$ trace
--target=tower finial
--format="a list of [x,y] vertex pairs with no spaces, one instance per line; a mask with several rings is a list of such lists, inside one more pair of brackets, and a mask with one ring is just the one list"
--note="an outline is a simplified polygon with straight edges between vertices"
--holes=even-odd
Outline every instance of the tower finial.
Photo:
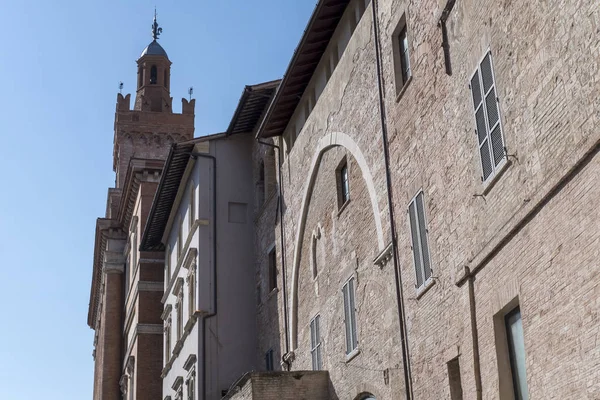
[[157,19],[157,15],[156,8],[155,6],[154,21],[153,19],[152,30],[152,35],[154,40],[157,40],[159,36],[162,32],[162,28],[158,26]]

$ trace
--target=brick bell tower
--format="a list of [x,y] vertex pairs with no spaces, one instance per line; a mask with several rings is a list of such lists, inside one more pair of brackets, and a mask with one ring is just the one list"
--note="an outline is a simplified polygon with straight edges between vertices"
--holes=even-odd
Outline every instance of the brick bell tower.
[[139,252],[139,243],[161,174],[163,164],[173,143],[192,139],[194,132],[194,112],[195,100],[182,99],[182,113],[173,113],[170,92],[170,74],[171,62],[162,46],[157,41],[162,31],[157,22],[155,13],[152,29],[152,41],[143,51],[137,62],[137,87],[134,108],[131,109],[130,95],[118,94],[114,126],[113,169],[115,173],[115,188],[109,188],[105,218],[97,218],[92,279],[87,323],[94,331],[94,400],[120,400],[124,398],[138,400],[161,400],[162,338],[162,323],[163,265],[164,255],[160,252]]
[[182,114],[173,113],[170,92],[170,75],[171,63],[165,50],[157,41],[163,29],[158,26],[155,13],[152,29],[153,40],[143,51],[137,62],[137,84],[136,97],[133,110],[130,109],[130,95],[117,94],[117,106],[115,120],[115,131],[113,161],[113,169],[116,173],[116,187],[121,188],[124,182],[126,172],[131,158],[144,159],[166,159],[171,143],[192,139],[194,130],[194,115],[195,99],[189,100],[182,98]]

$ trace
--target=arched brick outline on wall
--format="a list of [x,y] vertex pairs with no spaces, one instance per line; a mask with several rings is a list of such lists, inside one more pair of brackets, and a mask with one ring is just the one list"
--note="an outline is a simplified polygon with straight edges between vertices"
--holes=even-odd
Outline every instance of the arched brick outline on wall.
[[345,148],[350,152],[357,162],[365,181],[371,202],[376,229],[377,238],[379,250],[384,250],[384,242],[383,233],[374,181],[367,163],[363,155],[355,141],[345,133],[335,132],[324,135],[318,142],[311,164],[310,170],[306,183],[301,205],[301,212],[299,218],[295,240],[292,276],[290,319],[289,323],[291,347],[294,351],[297,347],[297,331],[298,297],[299,266],[302,247],[301,242],[304,235],[306,220],[308,212],[308,204],[311,196],[318,171],[321,159],[324,153],[332,147],[341,146]]

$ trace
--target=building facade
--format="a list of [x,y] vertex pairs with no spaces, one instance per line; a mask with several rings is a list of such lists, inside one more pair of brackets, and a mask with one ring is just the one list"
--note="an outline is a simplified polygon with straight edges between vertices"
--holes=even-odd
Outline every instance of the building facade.
[[[283,238],[275,228],[276,252],[284,252],[285,268],[279,276],[277,300],[278,320],[259,310],[259,345],[262,353],[275,344],[282,355],[285,369],[327,369],[331,381],[329,398],[430,399],[596,398],[600,396],[597,371],[598,295],[599,214],[593,204],[598,195],[599,135],[594,126],[598,115],[598,42],[593,38],[598,28],[600,6],[591,0],[572,3],[467,1],[359,1],[319,1],[257,136],[277,139],[282,146]],[[261,264],[261,287],[268,287],[268,261]]]
[[145,48],[137,62],[138,66],[137,90],[134,108],[130,109],[130,96],[118,94],[115,117],[113,168],[115,172],[115,187],[108,190],[106,216],[97,220],[88,324],[94,331],[94,400],[143,399],[161,399],[162,343],[163,326],[161,318],[162,309],[164,252],[139,251],[139,246],[164,164],[172,144],[193,138],[194,126],[194,100],[182,99],[182,114],[173,113],[170,92],[170,61],[165,51],[157,41],[160,30],[155,20],[153,26],[153,41]]
[[140,249],[144,251],[165,251],[165,283],[163,299],[164,347],[162,378],[164,399],[176,399],[221,398],[238,378],[248,371],[261,369],[256,357],[257,330],[256,325],[256,300],[254,286],[254,226],[255,189],[253,179],[252,149],[255,144],[251,131],[279,82],[275,81],[247,87],[228,130],[223,133],[205,136],[176,144],[171,149],[142,239]]
[[[111,342],[117,314],[127,309],[117,307],[120,264],[131,246],[142,245],[138,258],[153,261],[164,291],[153,297],[152,329],[164,331],[161,341],[162,398],[233,399],[458,399],[600,398],[599,297],[600,212],[594,203],[600,198],[599,65],[600,4],[587,0],[569,2],[466,0],[319,0],[282,81],[246,87],[226,133],[181,142],[164,151],[157,161],[127,160],[129,171],[111,195],[129,199],[137,189],[129,182],[135,171],[146,180],[146,192],[135,192],[140,204],[138,214],[125,212],[110,196],[108,210],[124,217],[99,219],[95,268],[105,272],[93,281],[93,323],[96,330],[96,391],[119,379],[138,379],[140,351],[117,358]],[[158,193],[146,203],[142,193]]]

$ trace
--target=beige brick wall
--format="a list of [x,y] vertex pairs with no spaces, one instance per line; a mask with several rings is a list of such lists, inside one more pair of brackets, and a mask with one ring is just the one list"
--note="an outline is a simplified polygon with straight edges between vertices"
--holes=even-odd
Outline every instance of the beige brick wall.
[[[563,186],[556,186],[590,150],[597,154],[600,85],[592,78],[598,74],[599,43],[596,39],[600,17],[600,5],[592,1],[561,2],[457,1],[448,21],[453,76],[445,75],[439,20],[445,2],[440,0],[406,1],[378,1],[394,203],[407,323],[414,398],[450,398],[447,362],[459,355],[464,398],[476,398],[467,284],[458,285],[466,265],[476,272],[475,289],[484,399],[500,398],[493,316],[518,296],[523,317],[529,389],[532,398],[597,398],[598,323],[598,217],[594,200],[598,198],[598,159],[596,155]],[[372,17],[366,12],[338,66],[283,165],[284,213],[288,291],[292,292],[294,248],[301,245],[298,286],[298,345],[293,370],[310,368],[308,321],[318,312],[322,315],[324,366],[329,370],[334,393],[340,398],[350,398],[367,391],[382,399],[405,398],[392,265],[380,269],[371,262],[380,249],[374,234],[378,218],[386,245],[390,239],[376,83]],[[492,52],[505,141],[511,162],[492,187],[483,188],[468,82],[488,47]],[[406,210],[409,201],[420,189],[424,190],[434,281],[430,290],[417,300]],[[345,363],[341,284],[352,272],[356,273],[360,355]],[[413,78],[400,99],[395,96],[391,35],[404,12],[407,18]],[[302,202],[320,139],[340,131],[352,139],[355,147],[326,149],[318,163],[318,172],[307,203],[306,228],[300,237],[296,237],[302,218]],[[338,217],[334,183],[335,169],[344,154],[350,161],[352,201]],[[271,311],[259,315],[266,336],[282,332],[282,290],[277,293],[278,317]],[[318,245],[319,278],[313,283],[310,260],[311,234],[319,222],[324,230]],[[270,242],[273,232],[265,228],[273,220],[263,215],[258,241]],[[366,188],[369,174],[377,194],[375,205],[370,201]],[[364,158],[368,170],[356,168],[356,151]],[[279,231],[275,230],[275,240],[279,246]]]

